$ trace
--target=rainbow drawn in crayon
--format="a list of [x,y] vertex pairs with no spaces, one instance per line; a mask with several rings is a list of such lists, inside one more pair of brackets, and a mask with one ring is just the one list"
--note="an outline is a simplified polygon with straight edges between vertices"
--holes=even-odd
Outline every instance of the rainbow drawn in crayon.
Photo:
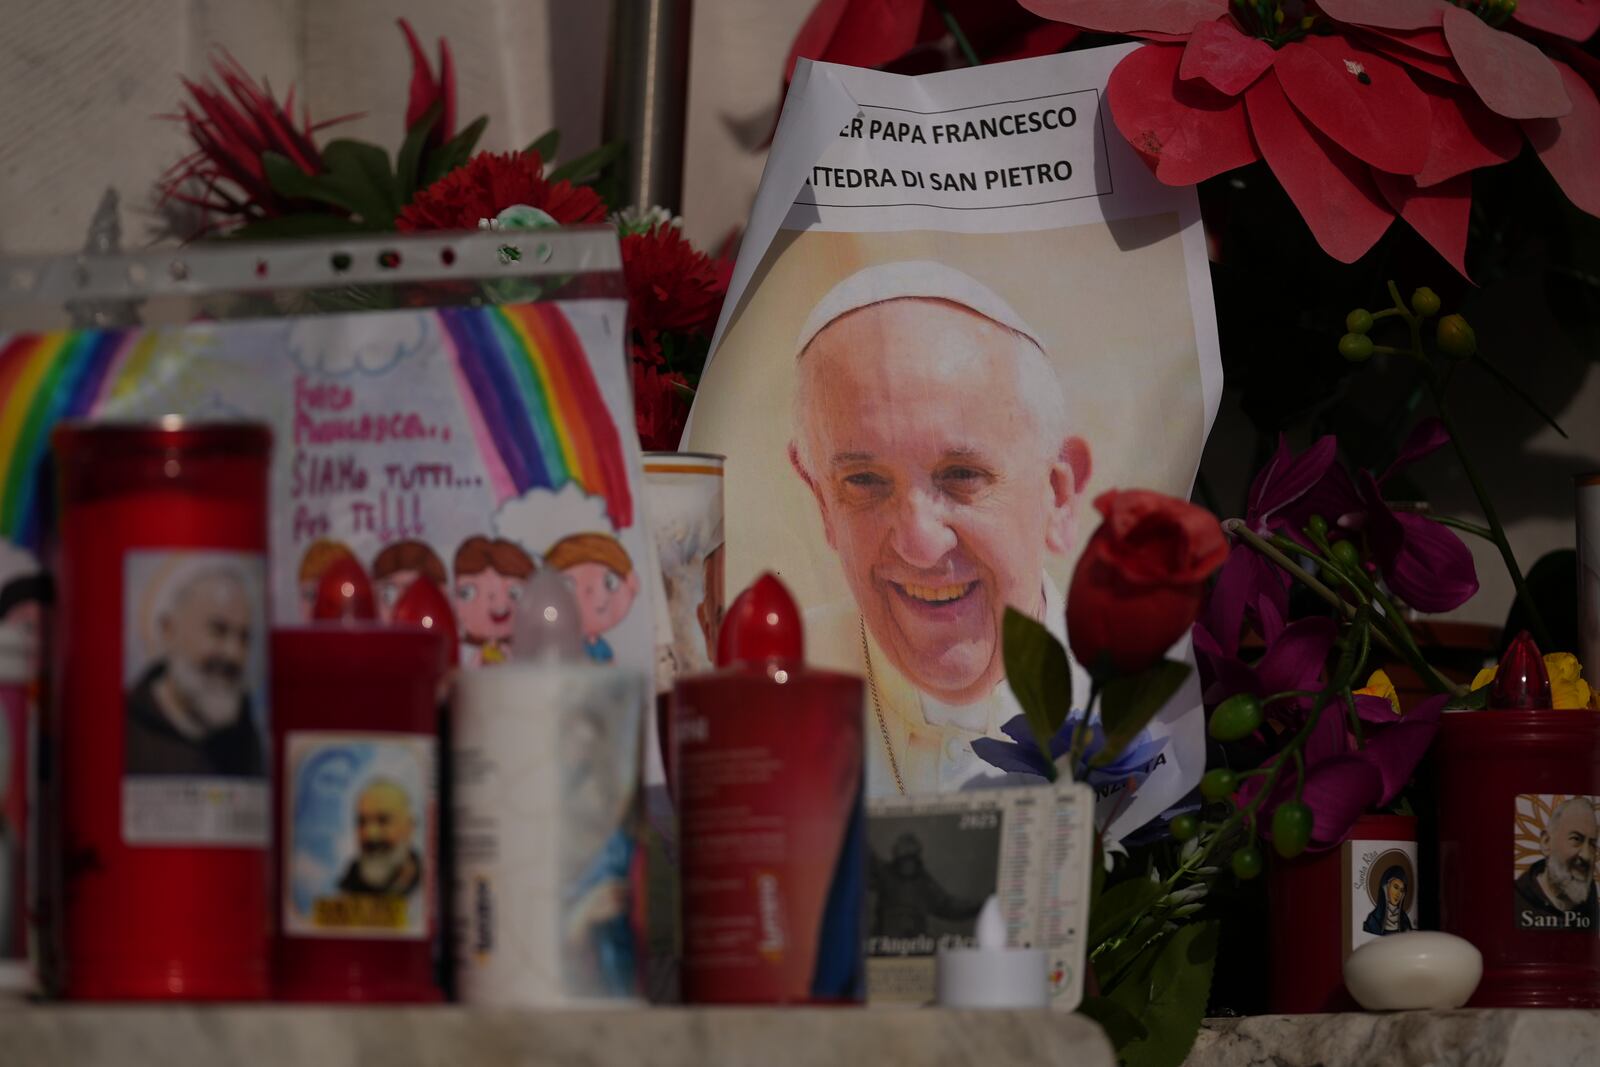
[[154,333],[88,330],[51,332],[0,338],[0,538],[31,549],[38,549],[48,492],[50,432],[59,420],[87,415],[97,406],[118,364],[139,363],[157,341]]
[[633,522],[633,506],[620,437],[581,342],[560,310],[546,304],[443,309],[436,313],[454,351],[458,383],[491,483],[500,502],[539,487],[555,491],[575,482],[586,494],[604,496],[610,521],[619,530]]
[[[633,524],[634,505],[623,456],[622,439],[578,337],[560,310],[548,304],[448,309],[433,312],[450,347],[455,377],[489,480],[499,503],[537,488],[558,491],[570,483],[605,500],[608,517],[618,530]],[[174,339],[171,330],[102,331],[88,330],[0,336],[0,539],[37,550],[49,502],[50,432],[60,420],[94,414],[106,399],[136,390],[151,361]]]

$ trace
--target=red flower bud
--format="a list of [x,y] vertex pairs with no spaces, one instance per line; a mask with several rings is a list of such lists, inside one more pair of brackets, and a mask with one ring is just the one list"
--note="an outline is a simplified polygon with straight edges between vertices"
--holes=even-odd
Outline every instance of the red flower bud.
[[1068,597],[1067,628],[1072,651],[1080,663],[1093,671],[1103,660],[1125,674],[1153,665],[1193,624],[1204,599],[1206,579],[1222,564],[1229,547],[1216,518],[1203,508],[1149,490],[1108,491],[1094,500],[1104,520],[1086,546],[1074,573]]

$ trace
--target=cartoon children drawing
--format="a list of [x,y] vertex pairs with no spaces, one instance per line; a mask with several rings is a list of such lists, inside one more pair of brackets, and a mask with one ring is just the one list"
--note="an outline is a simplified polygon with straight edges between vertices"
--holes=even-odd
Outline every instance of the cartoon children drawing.
[[443,563],[430,546],[419,540],[398,541],[384,548],[374,559],[371,572],[375,587],[379,616],[384,623],[392,622],[394,606],[418,577],[426,577],[443,593],[448,587],[448,577]]
[[319,585],[322,577],[334,564],[346,559],[355,561],[355,556],[344,543],[328,539],[317,539],[307,547],[302,557],[297,575],[302,619],[308,621],[312,619]]
[[488,665],[507,661],[514,629],[516,606],[522,595],[525,581],[534,573],[535,565],[528,552],[509,540],[474,536],[459,545],[454,560],[455,583],[453,600],[464,644],[462,664]]
[[587,532],[571,535],[555,543],[545,556],[546,564],[562,572],[573,592],[578,605],[586,651],[591,659],[601,663],[610,663],[615,654],[604,634],[621,623],[637,597],[640,579],[627,552],[616,538],[606,533]]

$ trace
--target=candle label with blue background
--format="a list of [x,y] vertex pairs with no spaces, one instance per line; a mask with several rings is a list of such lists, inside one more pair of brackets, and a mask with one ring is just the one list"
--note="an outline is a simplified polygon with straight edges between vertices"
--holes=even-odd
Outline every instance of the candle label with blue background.
[[377,938],[415,940],[430,937],[430,919],[437,876],[435,775],[436,745],[433,737],[401,734],[294,731],[285,738],[283,831],[285,835],[282,920],[287,937]]

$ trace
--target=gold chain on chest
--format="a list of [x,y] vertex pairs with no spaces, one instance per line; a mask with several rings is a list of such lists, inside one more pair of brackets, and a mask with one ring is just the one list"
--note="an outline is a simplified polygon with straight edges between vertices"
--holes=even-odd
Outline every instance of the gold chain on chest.
[[887,727],[886,720],[883,710],[863,620],[858,614],[858,626],[866,671],[869,691],[892,774],[898,793],[903,796],[907,794]]

